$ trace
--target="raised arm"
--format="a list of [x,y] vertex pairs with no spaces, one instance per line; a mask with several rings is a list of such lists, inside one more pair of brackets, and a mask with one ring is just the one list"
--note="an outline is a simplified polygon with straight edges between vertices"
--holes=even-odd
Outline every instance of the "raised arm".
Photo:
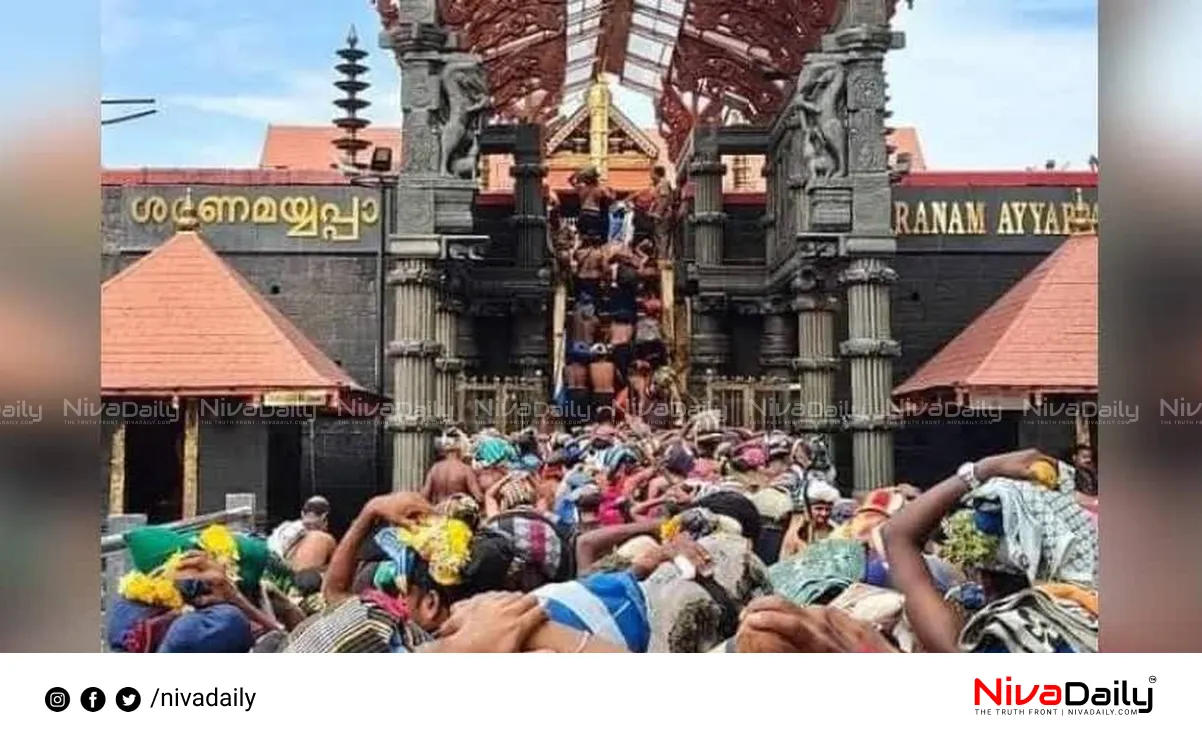
[[578,573],[583,573],[602,557],[618,546],[629,540],[639,536],[657,536],[662,520],[648,520],[599,528],[581,535],[576,543]]
[[358,556],[361,546],[372,535],[374,523],[378,520],[400,526],[410,523],[431,512],[429,502],[418,493],[398,493],[372,498],[360,511],[335,549],[324,577],[322,590],[327,603],[331,605],[338,603],[350,595],[358,562]]
[[928,652],[958,652],[959,620],[952,608],[945,603],[930,573],[923,555],[925,544],[944,518],[970,490],[970,481],[984,482],[995,477],[1028,480],[1030,467],[1039,460],[1050,461],[1036,450],[1026,450],[983,459],[972,465],[972,472],[963,477],[957,474],[939,483],[908,504],[883,527],[882,537],[894,586],[905,595],[905,611],[923,648]]

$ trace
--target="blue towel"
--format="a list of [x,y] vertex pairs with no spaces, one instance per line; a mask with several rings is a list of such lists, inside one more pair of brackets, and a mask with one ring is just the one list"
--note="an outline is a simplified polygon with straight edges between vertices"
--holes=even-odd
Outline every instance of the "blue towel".
[[624,229],[624,225],[626,214],[625,208],[621,206],[616,206],[609,212],[608,231],[608,240],[611,242],[617,242],[622,240]]
[[628,572],[592,574],[576,581],[547,585],[534,592],[551,621],[589,633],[615,645],[624,647],[631,652],[642,653],[647,651],[650,639],[650,622],[646,598],[638,581]]

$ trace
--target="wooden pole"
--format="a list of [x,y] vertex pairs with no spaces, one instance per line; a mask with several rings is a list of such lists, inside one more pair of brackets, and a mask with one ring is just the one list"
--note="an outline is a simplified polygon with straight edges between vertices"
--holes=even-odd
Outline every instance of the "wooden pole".
[[662,331],[667,344],[675,357],[679,349],[679,342],[676,336],[676,329],[677,325],[675,316],[676,310],[675,293],[674,263],[670,259],[659,261],[660,277],[660,289],[662,305]]
[[118,420],[111,439],[109,471],[109,515],[115,516],[124,514],[125,506],[125,471],[126,449],[126,425],[124,420]]
[[191,518],[198,515],[198,484],[199,426],[199,413],[197,399],[189,398],[184,403],[185,407],[182,486],[182,518]]
[[1088,419],[1084,416],[1079,407],[1075,415],[1075,425],[1076,431],[1075,439],[1077,444],[1092,447],[1089,423]]
[[554,290],[552,309],[552,393],[557,392],[563,381],[566,361],[566,334],[567,290],[565,281],[563,276],[557,272],[557,278]]
[[693,324],[692,313],[692,297],[686,297],[681,309],[681,316],[675,325],[678,330],[677,337],[676,357],[674,361],[679,370],[678,377],[682,393],[687,394],[689,389],[689,379],[691,375],[691,336]]

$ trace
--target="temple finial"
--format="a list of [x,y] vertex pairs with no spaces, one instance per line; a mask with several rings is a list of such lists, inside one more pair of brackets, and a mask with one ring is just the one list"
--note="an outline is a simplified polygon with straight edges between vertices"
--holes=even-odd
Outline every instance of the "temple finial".
[[1085,201],[1082,188],[1078,187],[1075,191],[1075,196],[1068,225],[1069,232],[1074,235],[1095,234],[1096,228],[1089,205]]
[[199,230],[200,224],[195,206],[193,202],[191,186],[186,189],[183,205],[176,220],[175,224],[177,232],[195,232]]

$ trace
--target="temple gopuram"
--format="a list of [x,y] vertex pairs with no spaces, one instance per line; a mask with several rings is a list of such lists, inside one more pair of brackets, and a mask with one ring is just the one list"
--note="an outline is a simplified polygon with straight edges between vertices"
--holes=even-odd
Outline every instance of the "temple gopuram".
[[[369,183],[349,170],[338,127],[269,125],[258,168],[106,170],[103,175],[103,261],[106,274],[104,398],[186,411],[156,437],[120,421],[105,427],[110,449],[109,512],[132,509],[166,519],[195,514],[228,493],[254,492],[267,520],[293,513],[312,492],[329,496],[339,521],[380,489],[420,486],[438,431],[451,424],[512,430],[544,422],[562,360],[556,333],[564,321],[552,248],[554,221],[574,222],[580,207],[572,176],[591,166],[620,200],[650,189],[652,168],[663,166],[680,200],[670,254],[659,261],[665,335],[689,405],[717,407],[734,424],[827,434],[844,490],[860,493],[894,481],[928,485],[964,460],[1030,445],[1054,451],[1091,438],[1096,419],[1097,172],[948,172],[926,162],[917,129],[889,125],[884,59],[905,42],[890,26],[895,0],[846,0],[694,3],[666,0],[501,3],[490,0],[379,0],[381,44],[394,55],[404,91],[402,129],[362,128],[356,145],[393,176]],[[180,332],[175,341],[151,332],[155,312],[117,301],[120,296],[176,297],[192,334],[166,309],[162,321]],[[616,84],[648,94],[656,103],[657,126],[639,126],[612,101]],[[150,476],[132,464],[134,440],[161,463]],[[204,373],[178,366],[180,353]]]

